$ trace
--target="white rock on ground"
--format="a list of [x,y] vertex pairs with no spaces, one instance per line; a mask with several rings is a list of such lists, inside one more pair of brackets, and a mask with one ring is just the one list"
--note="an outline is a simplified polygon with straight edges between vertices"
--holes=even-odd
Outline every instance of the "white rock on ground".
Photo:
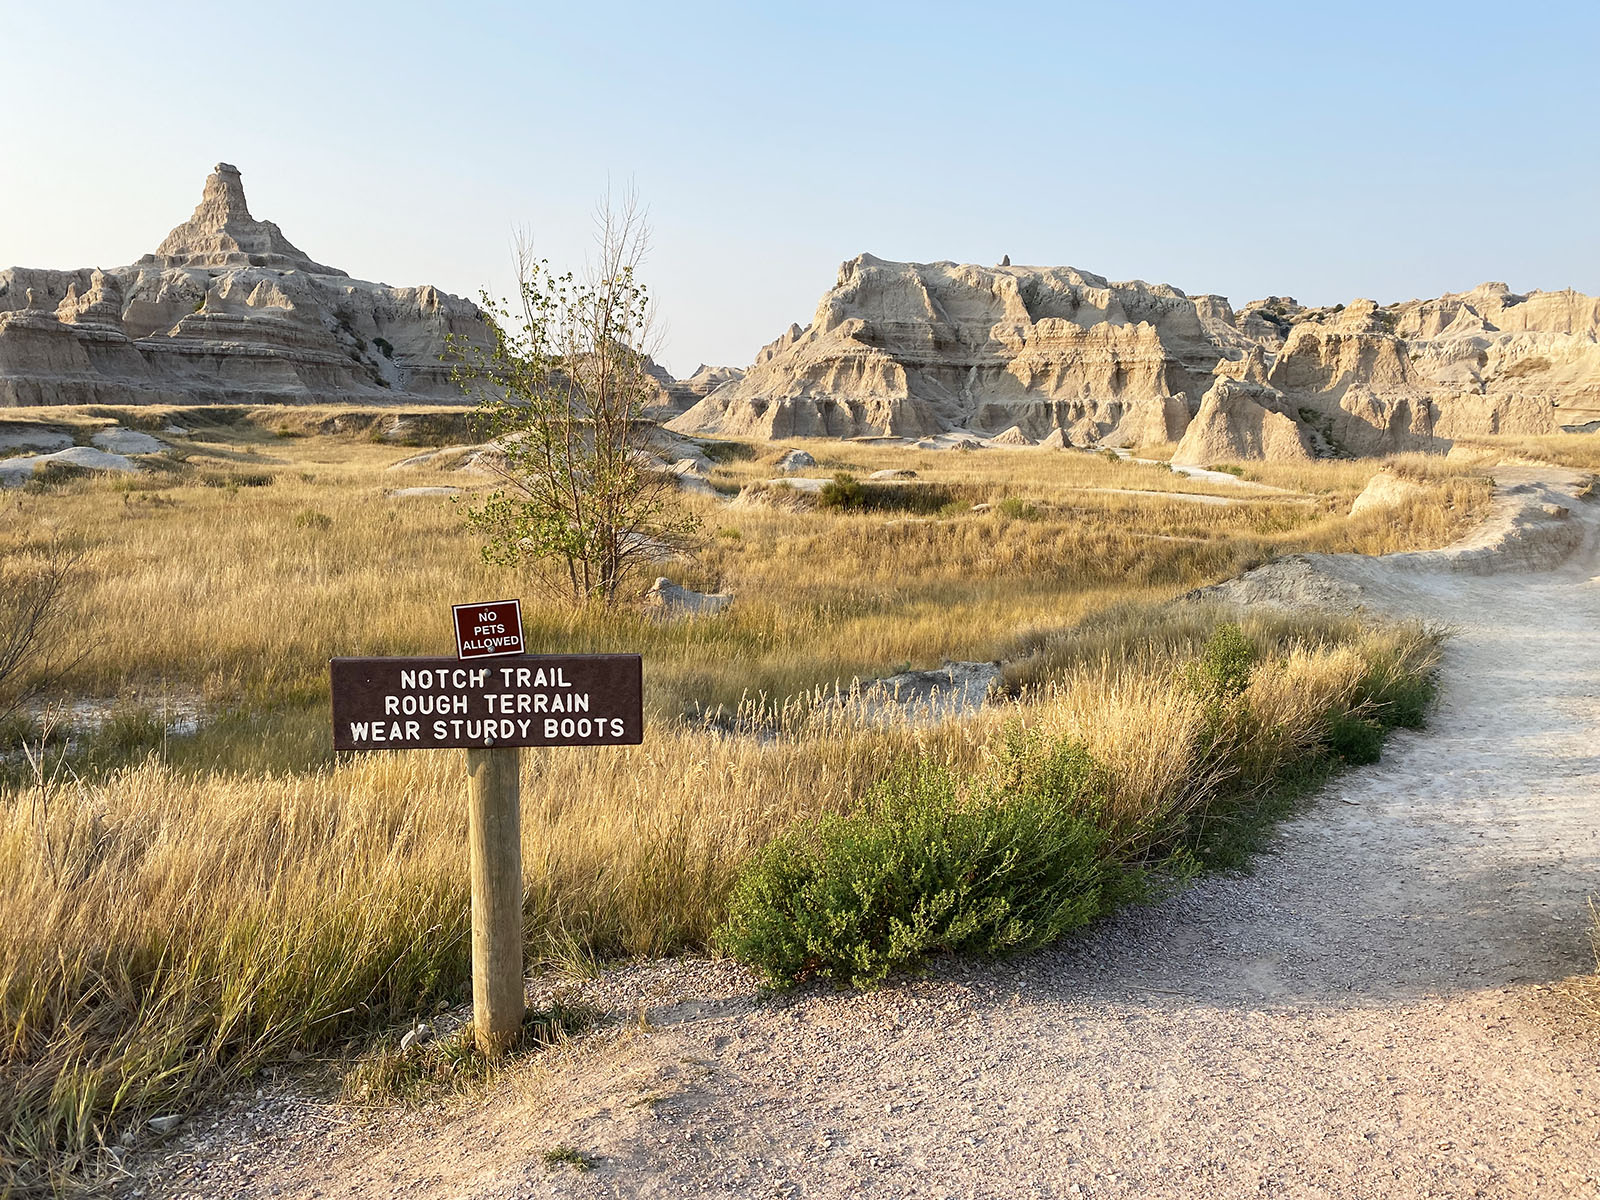
[[703,593],[677,585],[665,577],[659,577],[646,594],[643,601],[646,613],[661,619],[685,616],[712,615],[721,611],[731,604],[734,598],[731,593]]
[[681,492],[721,499],[721,495],[713,485],[701,475],[695,473],[674,471],[674,477],[678,488]]
[[42,426],[23,425],[0,427],[0,453],[14,450],[38,452],[51,452],[72,446],[75,440],[70,433],[64,430]]
[[107,472],[138,473],[143,469],[124,455],[116,454],[89,447],[75,446],[49,454],[24,456],[8,459],[0,459],[0,487],[14,487],[27,483],[39,468],[54,464],[75,467],[83,470]]
[[112,426],[92,434],[90,440],[95,447],[108,452],[124,455],[150,454],[162,452],[166,447],[163,442],[149,434],[116,426]]
[[389,470],[400,470],[432,467],[443,468],[452,463],[458,467],[468,459],[478,454],[497,448],[493,442],[473,444],[459,444],[426,451],[412,455],[390,465]]
[[785,472],[805,469],[816,465],[816,460],[811,454],[801,449],[796,448],[790,450],[781,457],[776,464],[778,469]]
[[1362,512],[1374,509],[1383,510],[1396,507],[1427,490],[1420,483],[1396,475],[1387,471],[1381,471],[1374,475],[1352,504],[1349,515],[1355,516]]
[[811,477],[787,476],[779,478],[770,479],[766,481],[769,487],[781,487],[786,486],[800,492],[811,494],[818,494],[832,479]]
[[983,706],[1002,674],[1001,663],[948,661],[936,670],[911,671],[867,681],[859,681],[838,701],[872,723],[906,718],[916,724],[970,715]]
[[987,440],[987,444],[992,447],[1029,447],[1035,444],[1034,440],[1026,435],[1019,426],[1013,425],[1001,433]]
[[391,490],[387,494],[392,498],[401,498],[439,496],[452,496],[461,494],[461,489],[453,486],[417,486]]

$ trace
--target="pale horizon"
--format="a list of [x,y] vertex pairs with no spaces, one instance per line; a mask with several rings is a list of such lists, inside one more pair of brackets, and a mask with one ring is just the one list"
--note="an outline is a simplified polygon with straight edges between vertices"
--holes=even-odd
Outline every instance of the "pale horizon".
[[[0,2],[0,26],[14,54],[14,94],[30,97],[30,118],[9,130],[6,157],[16,184],[0,200],[0,266],[72,268],[131,264],[188,217],[215,162],[239,166],[254,216],[273,221],[310,256],[362,278],[471,296],[508,289],[512,231],[525,226],[554,265],[577,265],[587,247],[593,207],[609,186],[636,185],[655,235],[645,274],[666,325],[661,361],[680,378],[700,364],[743,366],[792,323],[806,324],[841,263],[865,251],[887,259],[1065,266],[1245,301],[1276,293],[1311,304],[1410,300],[1502,280],[1515,290],[1600,290],[1600,240],[1591,221],[1600,165],[1583,121],[1600,92],[1583,60],[1600,27],[1594,12],[1552,4],[1524,11],[1513,26],[1488,6],[1455,7],[1448,27],[1419,15],[1371,9],[1330,18],[1247,5],[1201,16],[1180,7],[1142,12],[1139,26],[1106,12],[1037,11],[998,22],[957,6],[811,6],[805,22],[705,5],[664,13],[639,5],[599,29],[572,11],[542,15],[487,6],[445,22],[419,4],[339,10],[289,4],[269,28],[209,7],[166,5],[173,25],[202,19],[216,42],[252,49],[232,70],[128,71],[174,54],[159,10],[53,10]],[[615,86],[594,88],[596,61],[615,63]]]

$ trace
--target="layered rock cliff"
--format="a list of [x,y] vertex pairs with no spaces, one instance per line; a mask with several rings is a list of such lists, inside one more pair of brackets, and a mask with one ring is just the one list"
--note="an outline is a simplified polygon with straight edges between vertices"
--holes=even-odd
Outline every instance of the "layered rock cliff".
[[190,220],[174,229],[155,251],[127,267],[62,271],[19,268],[0,271],[0,406],[96,403],[326,403],[388,399],[460,399],[443,359],[449,334],[476,341],[485,335],[477,306],[431,287],[401,288],[352,279],[342,271],[313,261],[272,223],[251,217],[237,167],[218,163]]
[[846,263],[807,327],[794,326],[760,352],[744,376],[724,381],[670,425],[678,432],[772,437],[901,435],[915,438],[958,428],[991,435],[1015,427],[1028,437],[1089,445],[1178,444],[1177,462],[1443,449],[1462,434],[1600,428],[1600,300],[1574,292],[1517,294],[1491,283],[1466,293],[1382,307],[1368,300],[1332,309],[1309,309],[1284,296],[1255,301],[1235,312],[1224,298],[1138,282],[1117,283],[1071,268],[895,263],[863,255]]

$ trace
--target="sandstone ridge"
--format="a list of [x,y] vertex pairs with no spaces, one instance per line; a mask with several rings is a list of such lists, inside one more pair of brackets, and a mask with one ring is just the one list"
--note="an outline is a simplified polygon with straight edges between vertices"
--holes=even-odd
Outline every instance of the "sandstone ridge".
[[237,167],[220,162],[206,182],[202,199],[190,219],[172,230],[155,251],[129,266],[114,269],[48,270],[17,268],[0,271],[0,407],[55,404],[328,403],[390,399],[460,401],[461,395],[442,360],[449,334],[477,342],[485,333],[476,305],[428,286],[404,288],[357,280],[304,254],[275,224],[251,216]]
[[1076,268],[892,262],[863,254],[845,264],[807,327],[794,326],[763,349],[743,375],[730,374],[669,425],[678,432],[785,438],[803,436],[923,438],[956,429],[1056,444],[1127,446],[1176,443],[1178,462],[1447,450],[1453,436],[1600,429],[1600,300],[1574,292],[1516,294],[1499,282],[1435,299],[1380,306],[1368,299],[1323,310],[1308,308],[1287,297],[1270,297],[1234,310],[1226,299],[1138,281],[1115,282]]

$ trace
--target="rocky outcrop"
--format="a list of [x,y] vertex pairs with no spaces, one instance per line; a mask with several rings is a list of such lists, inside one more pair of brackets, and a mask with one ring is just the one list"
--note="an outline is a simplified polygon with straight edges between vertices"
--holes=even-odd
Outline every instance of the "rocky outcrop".
[[1063,428],[1079,443],[1110,433],[1132,406],[1198,390],[1221,356],[1248,348],[1221,297],[1190,298],[1173,287],[1113,282],[1075,269],[893,263],[865,254],[843,265],[836,286],[823,298],[809,327],[792,329],[764,349],[744,376],[713,391],[671,426],[684,431],[773,437],[893,435],[921,437],[960,427],[995,434],[1014,427],[1034,441]]
[[1283,397],[1269,389],[1220,376],[1203,397],[1197,412],[1173,454],[1172,463],[1205,466],[1211,463],[1259,459],[1280,461],[1309,460],[1314,457],[1312,435],[1301,423],[1277,409]]
[[1383,306],[1369,300],[1318,310],[1277,295],[1232,309],[1226,299],[1138,281],[1118,283],[1071,268],[895,263],[863,255],[844,264],[808,326],[794,326],[761,350],[747,372],[710,389],[671,425],[682,432],[780,438],[799,436],[928,438],[957,429],[991,440],[1002,433],[1049,446],[1129,446],[1186,441],[1191,459],[1444,451],[1458,435],[1504,432],[1531,434],[1600,428],[1600,300],[1573,291],[1519,295],[1498,283],[1430,300]]
[[1426,493],[1426,487],[1417,481],[1386,471],[1380,471],[1373,476],[1352,504],[1349,515],[1353,517],[1368,511],[1386,511],[1400,506]]
[[346,276],[342,271],[315,263],[288,241],[273,222],[255,220],[249,212],[239,169],[231,164],[219,163],[207,180],[201,200],[189,221],[173,229],[153,254],[139,261],[167,268],[223,268],[252,267],[302,271],[329,276]]
[[122,269],[63,271],[16,268],[0,272],[0,406],[72,404],[349,402],[391,399],[460,400],[444,358],[450,334],[474,342],[486,336],[477,306],[431,287],[397,288],[358,280],[309,258],[272,223],[251,216],[237,167],[218,163],[191,218],[173,230],[153,253]]

